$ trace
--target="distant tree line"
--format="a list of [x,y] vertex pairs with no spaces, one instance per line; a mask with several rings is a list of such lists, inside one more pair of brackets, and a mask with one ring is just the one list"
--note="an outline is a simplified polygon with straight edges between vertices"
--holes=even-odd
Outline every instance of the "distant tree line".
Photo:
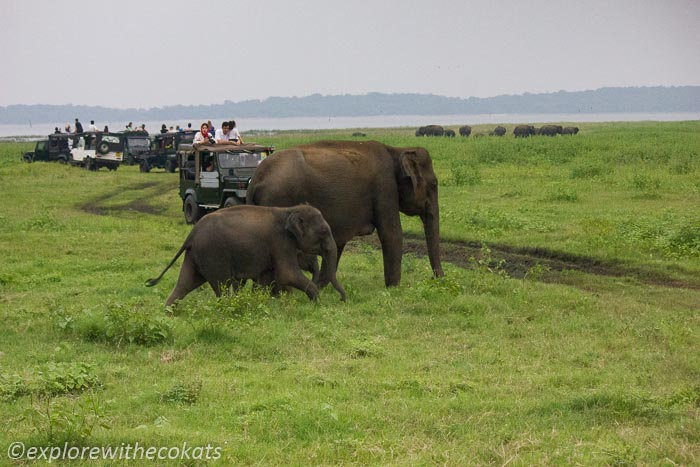
[[390,115],[511,114],[646,112],[700,112],[700,86],[681,86],[677,87],[634,87],[602,88],[595,90],[575,92],[558,91],[554,93],[507,95],[485,98],[456,98],[425,94],[396,94],[370,93],[363,95],[332,95],[326,96],[318,94],[302,97],[272,97],[262,100],[226,101],[221,104],[189,106],[177,105],[144,109],[117,109],[98,106],[68,105],[13,105],[0,108],[0,124],[21,124],[29,122],[40,123],[69,121],[76,117],[104,121],[168,121],[197,118],[258,117],[267,118],[284,117],[367,116]]

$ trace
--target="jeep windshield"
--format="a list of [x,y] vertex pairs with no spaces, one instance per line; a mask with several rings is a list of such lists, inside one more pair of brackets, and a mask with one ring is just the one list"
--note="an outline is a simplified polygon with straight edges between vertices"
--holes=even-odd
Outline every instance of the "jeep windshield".
[[127,136],[128,144],[131,151],[141,151],[146,152],[150,147],[150,141],[148,136]]
[[262,153],[234,152],[223,152],[218,154],[219,160],[219,164],[222,169],[238,168],[243,167],[257,167],[264,157]]

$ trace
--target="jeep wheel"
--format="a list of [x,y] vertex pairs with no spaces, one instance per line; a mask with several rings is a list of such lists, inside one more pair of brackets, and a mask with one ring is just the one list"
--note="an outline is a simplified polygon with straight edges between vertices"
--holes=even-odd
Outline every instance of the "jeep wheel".
[[150,166],[148,162],[149,161],[143,160],[140,164],[140,172],[145,173],[151,172],[150,171],[151,167]]
[[24,162],[28,163],[32,163],[33,161],[33,156],[28,154],[25,154],[23,157]]
[[223,205],[224,208],[235,206],[242,204],[240,200],[236,197],[235,196],[231,196],[226,199]]
[[57,161],[58,163],[63,164],[67,164],[68,160],[68,156],[62,154],[58,156]]
[[188,195],[184,202],[184,211],[185,219],[187,224],[195,224],[204,214],[204,210],[197,204],[192,195]]
[[96,171],[97,169],[97,163],[91,158],[87,157],[84,161],[84,166],[86,170],[92,171]]

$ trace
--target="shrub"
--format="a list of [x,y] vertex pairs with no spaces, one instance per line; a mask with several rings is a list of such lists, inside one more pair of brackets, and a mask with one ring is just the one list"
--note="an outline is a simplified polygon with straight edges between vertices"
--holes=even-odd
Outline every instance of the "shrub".
[[453,163],[451,167],[451,180],[454,185],[459,186],[473,186],[481,183],[481,176],[478,164],[474,163],[473,164]]
[[50,362],[38,372],[37,389],[37,394],[52,396],[63,394],[82,392],[89,389],[101,386],[101,382],[95,373],[91,365],[83,363],[60,363]]
[[18,374],[11,374],[0,373],[0,401],[10,401],[22,396],[30,393],[30,389],[26,381]]
[[649,175],[645,174],[635,174],[630,181],[630,186],[634,189],[643,192],[647,193],[651,193],[655,192],[660,189],[661,185],[661,180],[657,177],[653,177]]
[[107,306],[107,310],[100,315],[88,313],[85,320],[80,323],[79,331],[86,339],[94,341],[104,341],[115,345],[134,344],[149,346],[172,340],[172,327],[165,316],[153,314],[145,311],[140,304],[128,305],[121,303],[112,303]]
[[199,379],[195,381],[183,382],[178,382],[165,392],[161,394],[160,399],[161,402],[174,403],[195,404],[201,391],[202,383]]
[[32,430],[42,438],[41,443],[56,445],[63,443],[80,444],[90,437],[94,429],[99,426],[106,429],[110,428],[104,407],[93,393],[86,397],[75,399],[47,399],[33,402],[31,406],[25,410],[21,420],[28,420],[32,426]]

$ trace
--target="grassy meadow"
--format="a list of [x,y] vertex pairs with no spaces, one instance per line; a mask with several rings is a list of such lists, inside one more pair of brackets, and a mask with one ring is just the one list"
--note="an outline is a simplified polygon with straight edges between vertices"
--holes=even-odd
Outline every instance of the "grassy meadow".
[[[169,315],[162,306],[176,280],[181,260],[155,288],[143,286],[166,266],[190,230],[182,217],[177,175],[157,170],[143,175],[136,166],[95,172],[52,163],[23,164],[20,153],[33,147],[32,143],[0,143],[0,319],[4,325],[0,339],[0,464],[8,464],[7,447],[16,440],[28,446],[117,446],[128,443],[150,446],[214,446],[220,448],[219,464],[438,464],[700,465],[700,122],[581,123],[579,135],[514,139],[511,124],[505,137],[415,138],[412,129],[364,129],[367,138],[398,146],[424,146],[430,151],[439,180],[444,279],[432,280],[420,221],[402,217],[406,240],[401,287],[384,288],[381,256],[375,236],[354,240],[343,255],[337,275],[349,294],[345,304],[329,286],[315,304],[298,291],[275,298],[248,287],[236,296],[216,298],[207,286],[192,293]],[[351,139],[352,130],[263,133],[248,138],[280,149],[320,139]],[[179,460],[176,465],[202,465],[201,461]]]

